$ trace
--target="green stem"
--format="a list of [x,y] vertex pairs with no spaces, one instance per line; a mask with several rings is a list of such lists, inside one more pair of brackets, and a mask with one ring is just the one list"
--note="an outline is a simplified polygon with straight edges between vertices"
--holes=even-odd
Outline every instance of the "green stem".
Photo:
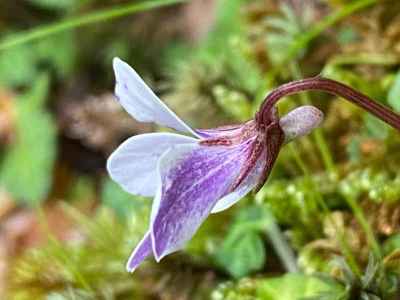
[[265,210],[266,218],[267,222],[265,226],[266,227],[266,231],[273,247],[276,253],[279,257],[282,263],[285,267],[288,272],[294,273],[299,272],[295,256],[293,251],[289,245],[287,240],[285,236],[284,236],[276,222],[274,217],[268,208],[266,206]]
[[363,211],[352,196],[348,195],[345,195],[345,199],[347,203],[350,207],[355,217],[364,231],[366,235],[369,245],[371,246],[375,256],[378,258],[382,258],[382,252],[380,247],[377,241],[373,231],[370,225],[367,220]]
[[[336,171],[332,155],[327,144],[322,128],[317,128],[313,131],[312,135],[315,140],[323,161],[325,168],[333,175]],[[290,62],[290,68],[294,79],[298,80],[302,78],[303,76],[297,61]],[[305,93],[300,93],[299,96],[303,105],[311,104],[311,100],[309,95],[306,91]]]
[[38,26],[38,27],[3,38],[0,42],[0,51],[12,48],[12,47],[37,40],[54,34],[78,28],[84,26],[104,21],[113,19],[134,13],[141,12],[164,6],[185,2],[187,0],[154,0],[140,3],[128,4],[93,12],[86,15],[69,18],[62,21],[47,25]]

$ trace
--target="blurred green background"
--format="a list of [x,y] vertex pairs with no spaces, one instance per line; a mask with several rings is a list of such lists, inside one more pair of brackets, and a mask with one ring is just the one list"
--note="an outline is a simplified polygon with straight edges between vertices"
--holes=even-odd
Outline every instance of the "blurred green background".
[[319,74],[346,83],[396,111],[400,112],[400,1],[369,0],[252,0],[133,1],[115,0],[1,0],[0,5],[0,299],[133,299],[190,300],[194,299],[263,300],[318,299],[324,300],[377,299],[400,300],[400,134],[353,105],[322,93],[304,93],[281,101],[278,108],[282,114],[301,104],[312,103],[326,114],[324,125],[312,134],[283,148],[267,185],[256,195],[250,195],[229,210],[209,217],[185,250],[167,257],[157,264],[150,258],[133,274],[125,272],[125,263],[131,251],[147,229],[151,200],[126,194],[106,175],[105,164],[107,157],[126,137],[159,129],[152,125],[135,122],[113,98],[114,78],[111,63],[113,57],[118,56],[131,64],[160,97],[188,123],[200,129],[250,120],[268,92],[282,83]]

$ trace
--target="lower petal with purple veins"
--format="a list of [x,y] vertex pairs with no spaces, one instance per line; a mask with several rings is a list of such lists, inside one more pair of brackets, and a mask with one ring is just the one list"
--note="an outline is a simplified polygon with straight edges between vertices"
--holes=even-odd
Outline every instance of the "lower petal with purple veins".
[[132,253],[127,263],[126,267],[128,271],[129,272],[133,272],[141,263],[144,260],[152,254],[152,245],[150,232],[147,232],[141,241],[136,247]]
[[248,140],[241,144],[229,147],[221,146],[212,147],[197,145],[177,145],[165,153],[160,160],[158,168],[162,184],[154,201],[151,219],[151,230],[153,251],[156,259],[160,260],[164,256],[180,249],[190,240],[199,227],[214,207],[218,200],[229,194],[234,183],[253,145],[252,140]]

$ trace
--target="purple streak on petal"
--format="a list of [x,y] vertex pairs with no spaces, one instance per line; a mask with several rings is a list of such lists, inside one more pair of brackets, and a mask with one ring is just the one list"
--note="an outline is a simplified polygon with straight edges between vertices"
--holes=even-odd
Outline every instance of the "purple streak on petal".
[[195,131],[200,137],[205,138],[212,138],[221,136],[235,132],[243,126],[243,124],[239,124],[237,125],[231,125],[214,128],[208,129],[195,129]]
[[244,135],[254,135],[255,124],[254,120],[250,120],[246,122],[241,124],[221,126],[216,128],[206,129],[195,129],[195,132],[201,137],[205,139],[215,139],[223,137],[228,138],[239,138]]
[[230,189],[247,157],[252,145],[252,139],[236,146],[228,147],[220,146],[214,147],[187,145],[178,145],[164,154],[159,163],[159,168],[162,186],[153,204],[152,219],[152,230],[153,251],[157,261],[166,255],[182,248],[193,235],[215,205],[217,201],[229,193]]
[[141,263],[141,262],[152,254],[152,248],[150,232],[147,232],[141,241],[136,247],[132,253],[127,263],[126,267],[128,272],[134,272],[134,271]]
[[236,189],[230,193],[219,200],[213,208],[211,213],[218,213],[224,210],[229,208],[249,193],[253,189],[255,188],[259,181],[262,175],[265,165],[266,160],[265,159],[265,154],[262,154],[260,158],[252,170],[248,175]]

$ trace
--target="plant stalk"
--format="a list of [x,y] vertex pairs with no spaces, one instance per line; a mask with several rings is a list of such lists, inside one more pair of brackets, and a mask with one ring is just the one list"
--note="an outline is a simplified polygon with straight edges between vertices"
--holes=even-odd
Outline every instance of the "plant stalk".
[[[332,174],[336,172],[336,170],[332,154],[329,148],[322,128],[318,127],[311,133],[317,145],[319,151],[321,155],[323,163],[326,169]],[[294,79],[299,80],[303,77],[298,63],[299,62],[295,61],[290,64],[291,71],[293,75]],[[303,93],[299,95],[301,101],[303,105],[310,105],[311,101],[310,97],[308,93]]]
[[265,99],[256,115],[256,120],[259,125],[269,124],[271,121],[271,112],[274,106],[282,97],[306,91],[312,90],[326,92],[333,95],[341,97],[353,103],[367,111],[393,127],[400,131],[400,115],[394,112],[385,106],[371,99],[367,96],[340,82],[333,80],[324,78],[317,76],[284,84],[272,91]]
[[286,270],[293,273],[299,272],[295,255],[291,247],[290,247],[286,238],[281,231],[275,220],[275,218],[267,206],[265,212],[267,216],[266,219],[268,220],[266,226],[266,231],[273,247],[276,253],[279,257]]

